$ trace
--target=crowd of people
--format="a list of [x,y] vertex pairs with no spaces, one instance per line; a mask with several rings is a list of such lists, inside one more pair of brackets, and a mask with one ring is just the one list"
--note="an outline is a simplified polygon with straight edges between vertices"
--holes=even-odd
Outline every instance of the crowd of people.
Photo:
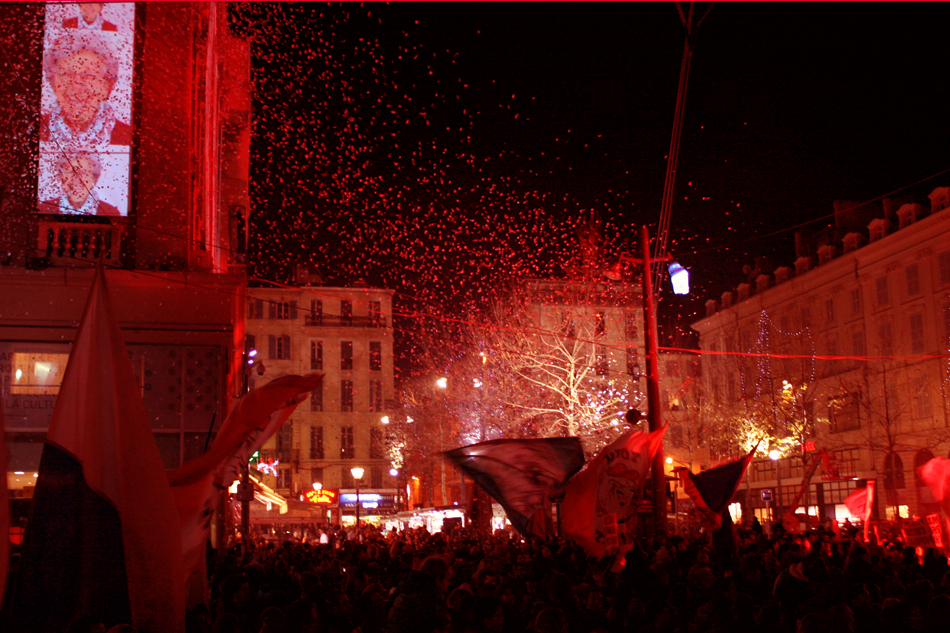
[[840,632],[877,633],[950,630],[950,578],[946,557],[931,548],[924,555],[897,542],[867,544],[857,534],[820,529],[800,535],[739,528],[730,550],[715,549],[707,535],[664,535],[639,541],[625,556],[621,572],[610,555],[598,561],[567,540],[526,540],[505,533],[486,538],[464,531],[431,534],[420,528],[382,535],[369,529],[360,538],[333,531],[308,538],[278,542],[260,540],[209,560],[211,602],[188,611],[188,633],[596,633],[618,631],[645,633],[795,632],[800,633]]

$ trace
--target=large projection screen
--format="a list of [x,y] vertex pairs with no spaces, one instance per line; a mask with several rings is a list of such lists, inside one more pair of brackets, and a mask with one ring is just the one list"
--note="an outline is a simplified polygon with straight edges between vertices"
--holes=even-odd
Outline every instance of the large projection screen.
[[37,209],[39,213],[67,216],[101,216],[124,217],[129,215],[130,165],[132,138],[132,86],[134,43],[134,3],[50,3],[46,7],[44,42]]

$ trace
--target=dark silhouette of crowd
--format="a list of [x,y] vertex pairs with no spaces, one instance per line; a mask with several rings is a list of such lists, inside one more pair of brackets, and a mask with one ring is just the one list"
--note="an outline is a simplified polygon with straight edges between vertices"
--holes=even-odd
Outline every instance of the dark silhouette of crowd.
[[714,547],[708,535],[668,536],[640,540],[624,557],[624,568],[616,573],[613,558],[593,559],[571,541],[523,539],[506,533],[484,538],[458,528],[450,535],[413,529],[384,536],[368,528],[360,541],[339,531],[320,542],[318,538],[253,542],[244,555],[239,546],[209,560],[211,603],[188,611],[188,633],[592,633],[622,631],[640,633],[773,632],[782,633],[950,631],[950,576],[945,555],[930,548],[922,555],[897,541],[868,545],[854,532],[838,535],[823,529],[799,535],[739,528],[729,548]]

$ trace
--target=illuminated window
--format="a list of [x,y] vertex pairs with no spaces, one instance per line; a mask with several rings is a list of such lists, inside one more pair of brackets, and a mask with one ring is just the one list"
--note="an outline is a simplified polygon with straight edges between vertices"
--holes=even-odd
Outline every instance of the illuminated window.
[[63,375],[68,359],[69,354],[17,352],[12,354],[12,381],[9,393],[19,395],[58,395]]

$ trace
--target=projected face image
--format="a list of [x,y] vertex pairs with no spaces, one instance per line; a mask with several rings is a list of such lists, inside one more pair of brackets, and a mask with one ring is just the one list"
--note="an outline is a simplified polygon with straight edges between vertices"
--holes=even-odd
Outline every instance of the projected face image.
[[86,130],[92,122],[102,105],[108,98],[114,82],[107,76],[107,67],[102,58],[94,51],[84,50],[64,58],[56,64],[51,83],[55,95],[67,125],[79,132]]
[[39,177],[37,194],[38,212],[65,215],[129,215],[129,187],[132,141],[132,87],[134,44],[134,3],[47,3],[43,61],[44,80],[41,100]]
[[63,161],[61,168],[61,182],[64,195],[74,209],[80,209],[87,200],[99,177],[97,166],[90,157],[80,155],[69,161]]

